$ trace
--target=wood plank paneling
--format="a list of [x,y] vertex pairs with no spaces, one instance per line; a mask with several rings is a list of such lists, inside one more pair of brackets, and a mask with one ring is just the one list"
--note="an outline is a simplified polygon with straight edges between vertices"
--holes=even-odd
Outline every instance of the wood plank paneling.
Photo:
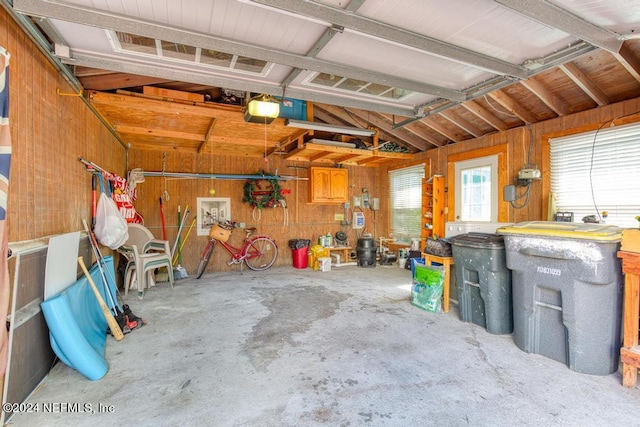
[[[43,291],[47,241],[49,236],[83,229],[81,219],[91,216],[91,178],[79,161],[78,157],[89,158],[110,168],[125,170],[125,150],[78,97],[59,96],[56,91],[70,92],[68,84],[6,13],[5,9],[0,8],[0,43],[10,54],[9,80],[10,102],[9,118],[12,141],[12,158],[10,174],[7,217],[9,246],[14,248],[14,259],[19,247],[42,246],[44,250],[26,256],[19,272],[14,268],[15,260],[10,260],[11,284],[15,274],[20,276],[15,310],[34,305],[37,307]],[[48,372],[54,362],[43,314],[38,312],[14,329],[9,380],[7,391],[7,402],[21,402]],[[80,252],[87,254],[88,248],[86,241]],[[27,245],[16,245],[27,240]]]
[[[532,220],[547,220],[547,204],[549,192],[549,176],[548,153],[544,147],[550,135],[556,136],[593,130],[598,128],[601,124],[615,119],[615,123],[627,123],[640,120],[638,113],[640,109],[640,98],[605,106],[592,110],[560,117],[535,124],[531,126],[533,147],[530,162],[537,165],[541,172],[543,180],[533,182],[529,203],[519,210],[508,204],[508,222],[518,222]],[[433,149],[423,153],[416,155],[416,160],[421,159],[432,162],[432,174],[440,174],[447,177],[447,163],[449,156],[505,143],[509,145],[508,176],[511,183],[515,182],[518,172],[527,161],[528,155],[529,135],[525,128],[521,127],[506,131]],[[450,192],[449,180],[447,179],[447,187]],[[449,211],[453,211],[453,206],[448,206]],[[500,200],[501,205],[507,203]]]
[[[135,203],[136,208],[144,217],[145,224],[157,237],[161,237],[161,225],[159,201],[166,187],[170,197],[168,201],[163,200],[168,239],[172,245],[178,232],[177,211],[179,204],[183,212],[188,204],[192,212],[190,218],[195,214],[198,197],[229,197],[231,201],[231,216],[234,221],[257,227],[259,232],[275,237],[280,251],[276,265],[292,265],[291,251],[287,244],[290,239],[308,239],[315,243],[319,235],[334,234],[342,228],[335,215],[345,213],[344,206],[308,204],[308,181],[280,181],[281,188],[290,192],[285,197],[287,208],[267,208],[261,211],[255,211],[246,203],[242,202],[246,180],[189,179],[161,177],[146,177],[145,182],[137,186],[138,199]],[[287,162],[276,155],[269,156],[267,162],[255,157],[245,158],[241,157],[188,153],[180,151],[166,152],[166,171],[211,174],[253,174],[263,171],[307,178],[308,162]],[[376,168],[349,166],[349,200],[362,193],[362,188],[368,188],[371,197],[381,198],[381,209],[377,212],[365,209],[366,228],[361,232],[368,232],[376,236],[387,235],[388,187],[381,182],[386,180],[386,175]],[[141,168],[147,171],[162,171],[162,160],[165,152],[139,149],[129,152],[130,168]],[[201,253],[206,244],[207,236],[197,236],[194,230],[190,235],[183,249],[182,264],[190,274],[194,272]],[[217,250],[209,266],[209,271],[239,270],[238,266],[226,266],[229,255]],[[352,243],[357,242],[358,234],[344,227]],[[242,233],[236,231],[231,238],[231,242],[241,240]],[[352,213],[349,209],[347,216],[349,220]],[[213,188],[215,195],[209,193]]]

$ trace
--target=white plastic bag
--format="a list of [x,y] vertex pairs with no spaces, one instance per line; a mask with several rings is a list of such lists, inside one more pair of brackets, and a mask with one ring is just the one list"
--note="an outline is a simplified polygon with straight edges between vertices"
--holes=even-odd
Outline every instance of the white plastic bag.
[[96,210],[96,220],[94,233],[99,243],[110,248],[115,250],[124,244],[128,239],[128,227],[126,221],[119,211],[115,202],[104,191],[102,180],[100,180],[101,194],[99,198]]

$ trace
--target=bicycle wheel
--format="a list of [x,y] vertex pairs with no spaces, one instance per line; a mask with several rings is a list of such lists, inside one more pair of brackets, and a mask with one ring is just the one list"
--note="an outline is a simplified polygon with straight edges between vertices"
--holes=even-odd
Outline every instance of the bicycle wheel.
[[276,260],[278,251],[276,243],[271,238],[265,237],[257,237],[251,241],[251,242],[245,249],[244,253],[246,257],[244,260],[249,269],[258,271],[270,268]]
[[196,279],[200,279],[205,271],[211,256],[215,247],[215,239],[210,239],[206,247],[198,264],[196,275]]

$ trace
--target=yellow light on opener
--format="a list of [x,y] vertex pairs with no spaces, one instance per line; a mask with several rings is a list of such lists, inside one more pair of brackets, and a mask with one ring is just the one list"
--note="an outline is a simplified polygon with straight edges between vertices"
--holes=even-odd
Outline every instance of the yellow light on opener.
[[257,100],[252,100],[248,103],[247,110],[250,116],[259,117],[277,118],[279,114],[279,103]]

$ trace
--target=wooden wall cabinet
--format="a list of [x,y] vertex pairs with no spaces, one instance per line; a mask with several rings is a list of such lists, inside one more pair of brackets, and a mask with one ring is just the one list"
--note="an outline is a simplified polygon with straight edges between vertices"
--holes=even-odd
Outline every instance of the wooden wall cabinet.
[[348,202],[348,170],[344,169],[325,167],[311,167],[309,175],[309,202],[313,203],[336,204]]
[[445,231],[445,202],[444,177],[440,175],[435,175],[423,179],[422,188],[422,214],[421,239],[422,247],[426,248],[426,239],[436,236],[443,238]]

